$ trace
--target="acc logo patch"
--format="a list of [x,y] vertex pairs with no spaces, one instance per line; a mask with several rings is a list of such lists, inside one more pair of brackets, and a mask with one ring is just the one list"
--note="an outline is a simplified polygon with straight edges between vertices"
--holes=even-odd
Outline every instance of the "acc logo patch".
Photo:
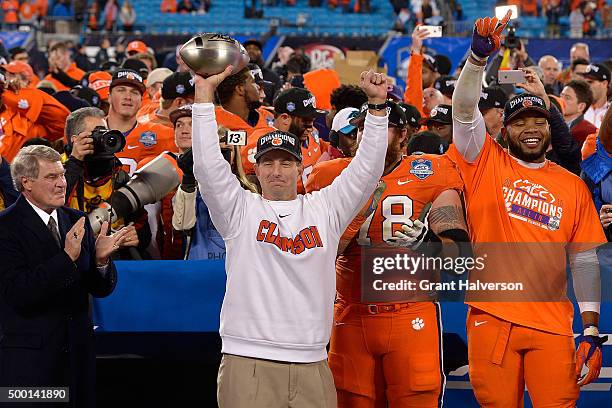
[[533,105],[532,101],[527,99],[525,99],[522,104],[525,107],[529,107]]
[[296,108],[294,103],[292,102],[288,102],[286,106],[286,107],[289,112],[293,112],[295,109]]
[[176,92],[179,94],[183,94],[185,91],[185,86],[181,84],[178,84],[176,87]]
[[411,161],[411,168],[410,173],[419,179],[423,180],[430,176],[434,174],[434,172],[432,169],[432,164],[431,160],[425,159],[419,159]]
[[430,117],[433,117],[437,115],[438,111],[435,109],[433,109],[430,113]]
[[271,144],[274,146],[280,146],[282,144],[282,140],[278,137],[276,137],[272,139]]
[[155,133],[151,131],[144,131],[139,137],[139,142],[142,143],[145,147],[149,147],[153,146],[157,144],[157,137]]

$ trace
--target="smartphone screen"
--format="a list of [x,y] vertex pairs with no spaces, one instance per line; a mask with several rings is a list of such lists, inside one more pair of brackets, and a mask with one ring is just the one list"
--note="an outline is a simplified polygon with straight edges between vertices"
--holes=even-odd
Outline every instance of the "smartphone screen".
[[498,73],[498,84],[512,84],[526,82],[525,73],[521,70],[499,70]]

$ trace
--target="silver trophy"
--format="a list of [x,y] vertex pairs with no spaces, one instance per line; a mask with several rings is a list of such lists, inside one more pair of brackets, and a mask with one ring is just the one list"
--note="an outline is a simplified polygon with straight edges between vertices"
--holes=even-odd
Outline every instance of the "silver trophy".
[[233,65],[233,75],[246,67],[249,62],[249,57],[247,52],[241,43],[229,36],[213,33],[204,33],[196,36],[185,43],[181,48],[179,53],[184,62],[192,71],[205,77],[223,72],[228,65]]

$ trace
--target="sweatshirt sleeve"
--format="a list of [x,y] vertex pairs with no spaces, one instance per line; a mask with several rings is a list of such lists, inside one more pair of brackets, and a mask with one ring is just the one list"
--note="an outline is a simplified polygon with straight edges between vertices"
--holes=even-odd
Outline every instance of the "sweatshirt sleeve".
[[420,54],[411,54],[408,66],[408,71],[406,81],[406,87],[404,95],[404,102],[412,105],[416,107],[421,115],[421,116],[425,116],[423,110],[423,99],[422,76],[422,72],[423,56]]
[[453,142],[457,150],[467,162],[473,162],[478,156],[484,144],[486,135],[486,129],[483,117],[478,108],[482,85],[482,79],[485,67],[481,67],[473,64],[468,59],[457,81],[455,90],[452,100],[453,132]]
[[388,124],[388,116],[382,117],[371,115],[367,113],[363,135],[355,157],[348,166],[333,182],[330,186],[323,188],[320,192],[329,205],[330,215],[333,221],[331,227],[335,229],[339,237],[357,213],[371,196],[383,173],[388,140],[387,132]]
[[229,239],[238,234],[245,213],[247,192],[241,187],[240,183],[231,170],[230,164],[223,158],[220,148],[215,117],[214,105],[211,103],[193,104],[193,140],[194,174],[198,182],[200,192],[209,210],[211,217],[216,228],[224,239]]

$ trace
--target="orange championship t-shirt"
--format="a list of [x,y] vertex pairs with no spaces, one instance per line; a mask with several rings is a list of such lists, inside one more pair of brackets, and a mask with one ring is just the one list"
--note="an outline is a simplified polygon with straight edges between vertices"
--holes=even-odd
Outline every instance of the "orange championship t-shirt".
[[[337,295],[344,300],[357,303],[361,302],[361,294],[362,248],[382,245],[409,220],[417,220],[426,205],[433,202],[443,191],[453,189],[459,191],[463,190],[463,182],[455,164],[446,156],[424,154],[404,157],[395,169],[380,179],[387,185],[375,211],[361,226],[357,235],[336,261]],[[320,163],[315,166],[306,184],[306,192],[316,191],[331,184],[349,164],[352,158],[341,158]]]
[[[81,81],[81,80],[85,74],[85,72],[77,67],[74,61],[65,72],[69,77],[77,81]],[[63,91],[71,89],[54,78],[49,74],[44,77],[44,79],[51,82],[55,86],[57,91]]]
[[508,292],[498,291],[488,295],[484,290],[466,294],[466,303],[509,322],[561,335],[572,336],[573,307],[566,296],[566,254],[593,249],[606,241],[603,231],[588,188],[581,179],[554,163],[547,160],[541,168],[528,168],[521,164],[487,135],[481,152],[473,163],[465,162],[453,143],[447,153],[460,169],[465,186],[467,221],[476,256],[488,255],[484,269],[470,272],[470,282],[499,283],[509,278],[523,284],[524,290]]

